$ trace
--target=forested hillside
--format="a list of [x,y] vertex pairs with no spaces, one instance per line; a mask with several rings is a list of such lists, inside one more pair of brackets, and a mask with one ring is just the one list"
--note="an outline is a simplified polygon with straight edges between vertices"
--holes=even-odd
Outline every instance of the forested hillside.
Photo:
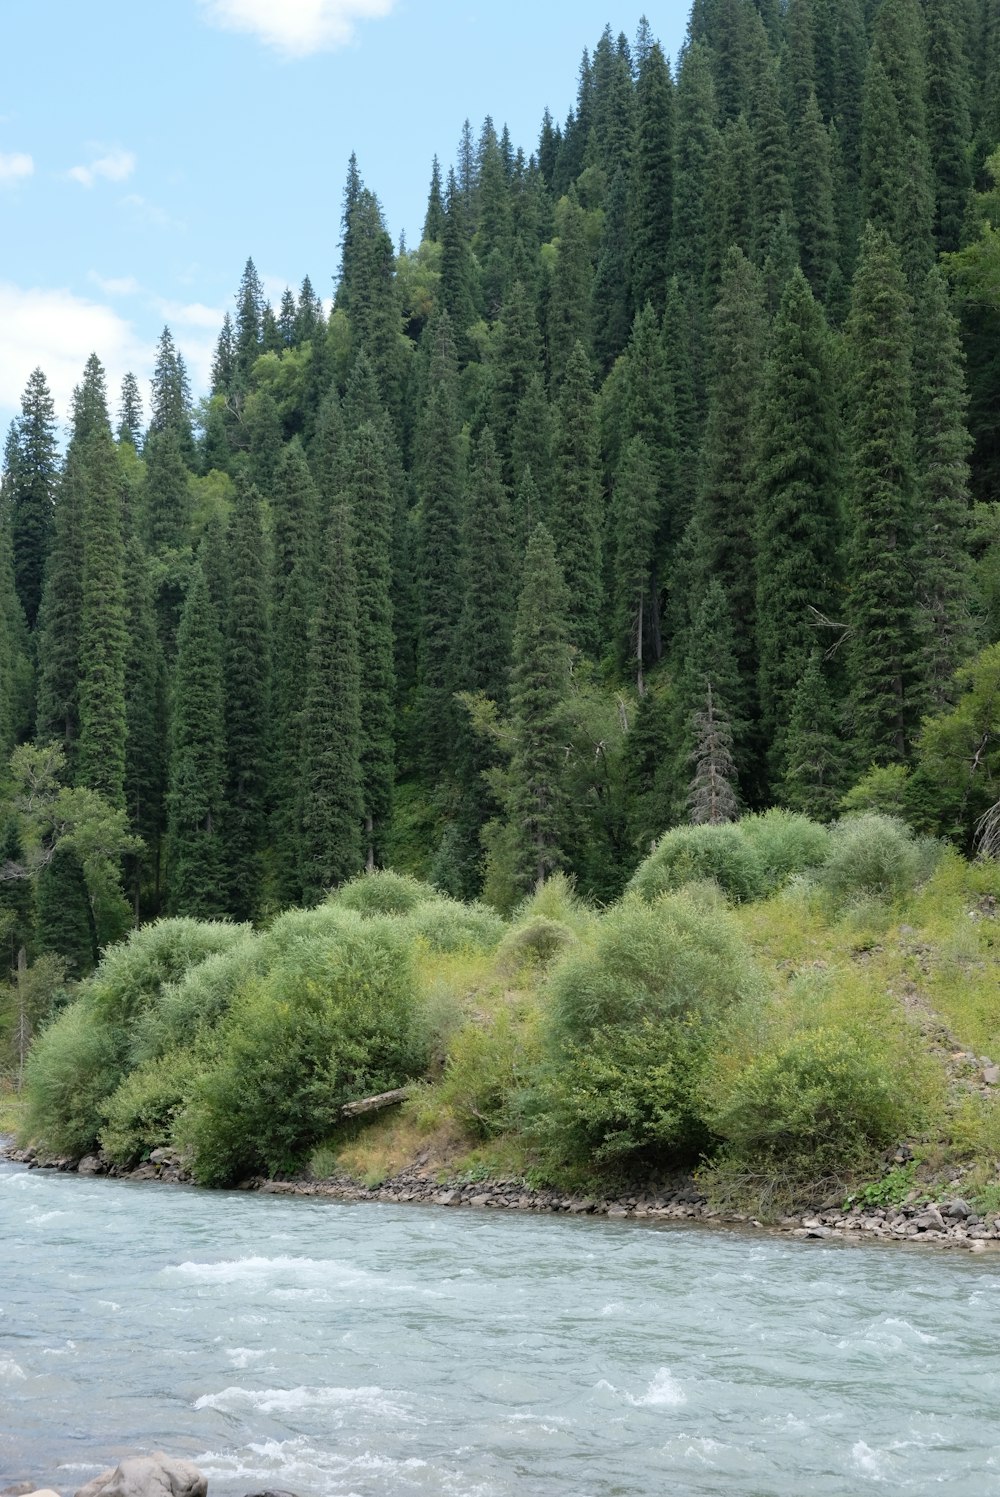
[[274,308],[249,259],[219,336],[210,395],[196,404],[170,330],[163,331],[147,410],[134,377],[108,393],[98,351],[83,370],[64,456],[44,372],[33,373],[4,449],[0,557],[0,749],[6,770],[0,830],[0,918],[6,962],[40,985],[89,972],[106,944],[155,914],[253,921],[322,896],[364,868],[396,867],[458,898],[483,897],[504,913],[559,869],[591,900],[615,900],[660,833],[682,822],[720,823],[776,804],[827,822],[846,808],[888,811],[969,851],[1000,784],[1000,4],[979,0],[695,0],[688,42],[674,70],[645,21],[632,42],[608,28],[581,63],[576,108],[522,148],[492,121],[462,129],[454,164],[433,163],[422,242],[394,249],[377,196],[352,155],[343,196],[342,243]]

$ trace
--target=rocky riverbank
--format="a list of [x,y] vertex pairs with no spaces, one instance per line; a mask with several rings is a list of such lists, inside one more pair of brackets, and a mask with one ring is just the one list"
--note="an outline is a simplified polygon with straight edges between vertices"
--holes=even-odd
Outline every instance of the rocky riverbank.
[[[490,1210],[512,1210],[665,1222],[696,1222],[715,1226],[770,1231],[799,1238],[906,1243],[981,1253],[1000,1249],[1000,1213],[979,1214],[959,1194],[931,1204],[914,1189],[911,1199],[897,1205],[854,1205],[848,1208],[829,1203],[817,1210],[765,1222],[743,1213],[714,1208],[690,1176],[679,1175],[661,1182],[656,1190],[610,1197],[569,1195],[548,1189],[533,1189],[518,1179],[442,1179],[439,1164],[423,1154],[396,1175],[373,1186],[345,1177],[279,1180],[251,1178],[236,1188],[242,1191],[316,1198],[347,1202],[378,1202]],[[191,1183],[178,1153],[168,1148],[154,1150],[149,1160],[130,1172],[117,1169],[97,1153],[77,1160],[40,1157],[34,1150],[5,1149],[5,1157],[34,1167],[142,1182]]]

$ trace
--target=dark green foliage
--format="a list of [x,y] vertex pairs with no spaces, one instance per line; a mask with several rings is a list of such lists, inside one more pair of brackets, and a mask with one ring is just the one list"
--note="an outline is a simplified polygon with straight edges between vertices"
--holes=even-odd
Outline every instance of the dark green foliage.
[[21,400],[21,415],[13,423],[10,442],[5,455],[5,486],[9,508],[15,587],[29,628],[34,628],[41,601],[46,562],[52,541],[57,474],[57,447],[54,406],[43,372],[36,368],[30,377]]
[[534,309],[523,284],[515,280],[505,300],[491,346],[490,423],[500,456],[504,481],[515,488],[521,477],[514,464],[514,446],[518,424],[518,415],[530,383],[541,371],[540,337]]
[[136,915],[140,912],[143,883],[149,878],[158,889],[161,836],[163,831],[166,766],[166,687],[163,657],[157,632],[148,565],[139,541],[134,535],[128,542],[125,553],[126,645],[124,678],[125,684],[126,740],[124,784],[125,802],[131,830],[144,840],[145,853],[131,861],[129,884]]
[[225,745],[223,709],[222,642],[215,610],[210,600],[202,566],[195,564],[180,623],[172,703],[168,803],[168,849],[169,907],[172,913],[209,918],[224,913],[226,907],[222,818],[225,775]]
[[606,373],[627,342],[631,321],[631,301],[629,279],[630,263],[628,229],[628,185],[624,170],[620,166],[615,173],[604,206],[604,221],[592,291],[592,319],[594,351],[600,368]]
[[334,511],[325,541],[318,604],[311,628],[302,724],[302,877],[305,900],[312,902],[322,897],[327,889],[355,875],[362,863],[361,731],[358,659],[357,587],[345,509],[339,505]]
[[911,392],[912,323],[899,254],[884,230],[869,227],[864,236],[854,290],[849,332],[852,382],[850,401],[853,466],[851,488],[851,535],[846,616],[850,624],[851,732],[859,764],[881,764],[905,756],[911,724],[908,671],[915,638],[913,583],[907,564],[907,539],[912,529],[914,500],[913,415]]
[[249,387],[253,367],[263,348],[263,325],[264,299],[263,290],[252,258],[247,259],[236,296],[236,310],[233,343],[233,377],[235,390],[246,391]]
[[261,885],[261,856],[266,820],[270,662],[266,558],[261,497],[250,484],[239,484],[228,537],[231,576],[224,649],[224,713],[227,759],[225,833],[225,850],[230,889],[229,910],[237,919],[249,919],[258,911]]
[[716,100],[707,50],[701,42],[695,42],[685,50],[679,71],[676,95],[674,205],[671,242],[672,250],[672,270],[700,286],[704,278],[708,252],[711,205],[709,196],[712,178],[710,167],[717,144]]
[[928,274],[918,299],[914,353],[917,483],[912,565],[921,615],[914,670],[917,697],[922,711],[941,711],[953,698],[954,673],[972,651],[975,635],[970,613],[971,583],[969,551],[969,455],[971,444],[966,425],[967,397],[957,322],[950,309],[947,286],[936,268]]
[[159,340],[151,385],[151,417],[147,435],[172,432],[177,439],[182,460],[188,466],[194,466],[195,452],[191,423],[189,382],[184,361],[177,349],[169,328],[165,327]]
[[823,121],[815,95],[811,93],[795,130],[793,142],[795,212],[798,225],[801,266],[815,295],[825,297],[837,262],[837,246],[830,136]]
[[927,112],[928,138],[936,191],[935,233],[938,250],[953,251],[959,248],[972,180],[970,153],[970,100],[966,76],[967,68],[962,47],[959,0],[939,0],[926,6],[928,79]]
[[752,107],[751,122],[755,149],[753,187],[754,216],[753,221],[753,242],[757,263],[762,263],[769,252],[775,231],[783,216],[790,221],[792,214],[790,155],[786,120],[779,97],[776,70],[765,64],[757,80]]
[[456,679],[462,689],[478,693],[505,703],[512,623],[508,601],[513,575],[513,562],[509,499],[500,475],[496,449],[490,429],[486,428],[478,442],[471,466],[467,496],[464,547],[465,594],[460,632],[460,651],[456,667]]
[[[0,962],[11,972],[17,968],[19,951],[31,949],[34,937],[35,903],[32,879],[24,876],[10,876],[0,879]],[[18,870],[26,872],[19,820],[11,813],[0,831],[0,868],[12,875]]]
[[565,763],[565,734],[560,714],[569,683],[570,650],[568,641],[566,588],[550,534],[539,524],[528,544],[513,636],[510,701],[513,748],[509,772],[511,788],[507,810],[517,841],[519,873],[525,889],[538,888],[563,862],[562,836],[565,816],[562,770]]
[[583,653],[596,655],[599,647],[599,623],[602,611],[602,564],[601,559],[602,505],[597,462],[597,422],[590,367],[583,346],[578,342],[569,357],[558,406],[553,489],[548,521],[570,596],[568,622],[571,642]]
[[127,641],[120,474],[110,432],[98,432],[90,439],[83,453],[83,539],[79,701],[80,727],[77,781],[100,793],[113,807],[123,807],[126,746],[125,670]]
[[660,314],[665,306],[671,229],[671,212],[673,200],[674,92],[669,65],[659,44],[654,42],[640,61],[636,92],[637,124],[630,225],[632,295],[637,306],[643,306],[648,299]]
[[360,753],[365,859],[370,868],[384,861],[394,782],[394,713],[395,679],[393,655],[393,618],[391,592],[391,555],[393,504],[383,441],[377,428],[368,422],[356,431],[350,449],[350,474],[346,494],[353,539],[358,590],[358,649],[360,672]]
[[844,748],[838,734],[836,717],[820,651],[814,647],[793,698],[784,745],[784,780],[778,789],[784,803],[814,820],[824,822],[831,820],[837,812],[844,787]]
[[634,673],[639,694],[644,692],[644,665],[653,653],[651,615],[654,554],[658,520],[658,491],[652,455],[644,436],[638,435],[630,440],[624,451],[617,476],[611,512],[614,547],[614,572],[613,595],[616,650],[621,664]]
[[35,942],[38,952],[58,954],[65,961],[67,975],[73,978],[82,978],[92,971],[97,961],[97,941],[92,910],[79,858],[68,846],[58,842],[38,877],[35,898]]
[[567,375],[570,361],[577,343],[589,354],[592,334],[591,304],[593,275],[590,250],[586,239],[585,212],[572,192],[558,204],[556,215],[557,254],[549,292],[546,346],[546,357],[550,390],[556,389]]
[[837,617],[844,603],[837,550],[841,533],[839,412],[833,351],[823,315],[800,271],[789,282],[775,324],[761,392],[757,429],[756,498],[758,695],[762,729],[770,747],[771,774],[776,784],[785,772],[785,738],[796,690],[813,650],[817,627]]
[[117,441],[129,443],[137,453],[142,451],[143,414],[141,396],[135,375],[129,372],[123,377],[118,414]]

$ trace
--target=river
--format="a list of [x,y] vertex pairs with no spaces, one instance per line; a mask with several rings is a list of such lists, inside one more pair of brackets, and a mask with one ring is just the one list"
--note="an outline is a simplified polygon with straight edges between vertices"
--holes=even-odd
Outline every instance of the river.
[[47,1174],[0,1162],[0,1484],[35,1477],[67,1493],[127,1452],[160,1448],[195,1461],[210,1478],[210,1497],[282,1486],[304,1497],[452,1494],[456,1497],[627,1497],[671,1493],[756,1497],[1000,1491],[1000,1262],[957,1255],[735,1234],[704,1228],[221,1193]]

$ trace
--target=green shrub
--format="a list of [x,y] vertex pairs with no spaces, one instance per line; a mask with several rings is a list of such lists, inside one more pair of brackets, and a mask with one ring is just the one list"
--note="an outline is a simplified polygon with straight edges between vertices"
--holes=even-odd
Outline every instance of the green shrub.
[[363,916],[411,914],[419,905],[440,900],[440,893],[436,888],[409,875],[383,870],[364,874],[346,884],[330,896],[328,903],[340,908],[353,911]]
[[466,951],[491,952],[497,947],[507,927],[501,916],[494,910],[480,903],[466,904],[438,897],[415,907],[407,917],[407,927],[433,951],[447,953]]
[[735,1002],[749,1002],[760,991],[760,981],[729,914],[684,891],[648,904],[631,897],[607,912],[597,927],[592,943],[570,951],[553,970],[549,983],[551,1006],[546,1069],[536,1097],[538,1134],[556,1163],[575,1160],[624,1165],[667,1153],[689,1157],[706,1139],[698,1107],[698,1089],[714,1027]]
[[518,1121],[520,1101],[537,1068],[539,1053],[539,1035],[536,1012],[532,1009],[505,1007],[482,1021],[465,1024],[452,1039],[439,1092],[441,1099],[468,1132],[482,1140],[510,1131]]
[[26,1064],[24,1092],[26,1101],[22,1136],[49,1153],[79,1157],[95,1149],[103,1117],[103,1103],[119,1084],[124,1068],[124,1034],[112,1028],[95,1008],[92,995],[83,996],[60,1013],[36,1041]]
[[802,815],[780,808],[773,808],[765,812],[744,817],[737,825],[754,852],[761,867],[767,892],[775,891],[796,875],[821,866],[830,854],[831,836],[828,828]]
[[157,1002],[136,1018],[130,1037],[129,1060],[131,1065],[140,1065],[170,1051],[191,1045],[210,1031],[224,1017],[242,987],[260,970],[264,941],[259,937],[249,932],[228,949],[214,953],[189,970],[176,982],[167,984],[161,989]]
[[648,900],[698,880],[714,879],[730,901],[741,902],[757,899],[766,892],[765,873],[756,851],[737,823],[717,826],[679,826],[665,833],[631,879],[627,889]]
[[705,1087],[705,1115],[713,1130],[728,1147],[728,1154],[762,1169],[778,1169],[806,1175],[841,1174],[870,1163],[874,1154],[899,1140],[913,1124],[917,1112],[913,1096],[881,1048],[873,1047],[871,1034],[860,1034],[848,1028],[819,1027],[797,1031],[759,1053],[734,1074],[717,1069]]
[[526,924],[536,917],[541,917],[564,925],[577,936],[581,936],[593,926],[596,917],[593,909],[577,894],[572,878],[561,872],[557,872],[547,879],[543,885],[519,904],[512,918],[512,923],[517,926]]
[[917,841],[909,827],[896,818],[872,812],[842,819],[832,828],[830,857],[818,874],[818,885],[839,904],[858,898],[871,898],[890,901],[912,891],[923,878],[929,877],[940,852],[939,846],[929,840]]
[[135,930],[121,943],[108,949],[87,987],[97,1011],[112,1025],[122,1026],[155,1002],[163,985],[177,981],[190,969],[212,954],[228,950],[246,936],[249,927],[219,921],[209,922],[188,918],[161,919]]
[[331,1134],[344,1102],[394,1087],[420,1073],[424,1062],[412,944],[398,922],[352,916],[329,936],[289,944],[275,966],[243,987],[218,1032],[219,1058],[195,1082],[192,1100],[177,1123],[177,1136],[193,1156],[195,1175],[204,1184],[224,1184],[257,1169],[273,1174],[292,1168],[303,1152]]
[[130,1073],[104,1105],[106,1121],[100,1135],[101,1147],[113,1162],[122,1167],[132,1167],[156,1148],[171,1143],[173,1122],[190,1093],[199,1065],[192,1051],[178,1050],[158,1057]]
[[533,914],[523,921],[506,935],[499,948],[497,961],[503,971],[515,973],[525,968],[544,967],[577,941],[574,933],[566,924],[542,914]]

